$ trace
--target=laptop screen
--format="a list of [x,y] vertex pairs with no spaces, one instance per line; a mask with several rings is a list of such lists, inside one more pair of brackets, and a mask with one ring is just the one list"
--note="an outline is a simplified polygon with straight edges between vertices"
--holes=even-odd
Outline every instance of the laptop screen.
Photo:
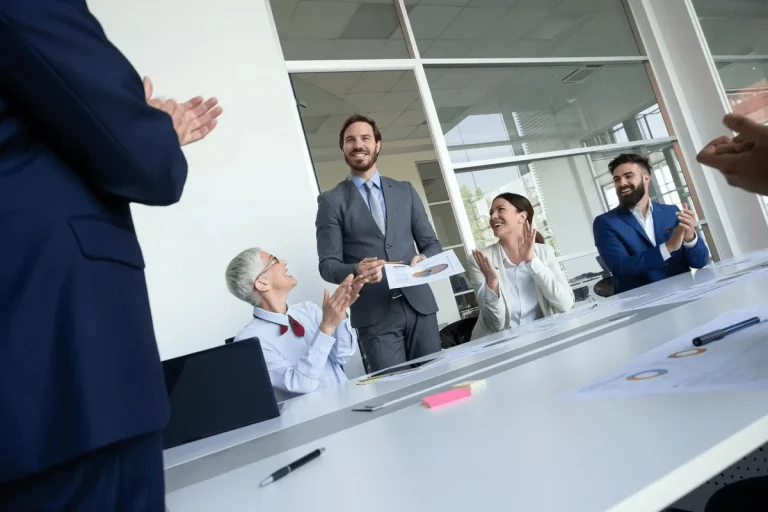
[[171,411],[171,418],[164,431],[164,448],[169,448],[270,419],[280,415],[258,338],[253,338],[164,361],[163,367]]

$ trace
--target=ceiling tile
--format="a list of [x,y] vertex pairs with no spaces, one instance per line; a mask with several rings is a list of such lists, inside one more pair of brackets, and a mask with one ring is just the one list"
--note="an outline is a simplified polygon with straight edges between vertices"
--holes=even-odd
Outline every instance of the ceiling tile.
[[403,73],[401,77],[396,84],[392,87],[392,91],[417,91],[417,86],[414,74],[409,71]]
[[351,93],[344,96],[344,99],[354,106],[357,111],[371,111],[376,109],[380,109],[380,105],[385,95],[384,93]]
[[466,87],[475,77],[479,70],[468,68],[451,68],[447,70],[432,83],[431,87],[433,90],[450,89],[460,89]]
[[462,10],[460,7],[420,5],[411,10],[408,15],[414,35],[418,38],[423,39],[437,39],[444,30],[448,27],[451,22]]
[[406,4],[431,5],[454,6],[466,6],[471,0],[406,0]]
[[401,115],[401,111],[373,111],[368,113],[368,116],[376,122],[380,129],[384,129],[390,127],[397,118]]
[[282,39],[281,44],[284,59],[288,61],[291,60],[324,60],[329,59],[335,42],[331,40],[319,40],[315,39],[309,40],[292,40]]
[[431,135],[429,131],[429,127],[426,125],[420,125],[409,135],[409,139],[416,139],[429,138],[431,141]]
[[445,104],[446,107],[469,107],[482,100],[488,92],[488,89],[481,88],[477,89],[465,89],[461,90],[451,97]]
[[350,90],[350,92],[360,93],[369,92],[386,92],[390,91],[406,72],[400,71],[379,71],[375,72],[366,72],[362,73],[359,79]]
[[321,126],[327,121],[329,117],[327,114],[323,116],[302,116],[302,123],[305,133],[317,133]]
[[345,39],[346,40],[337,39],[334,43],[330,58],[335,59],[369,59],[372,55],[379,56],[387,43],[386,40],[365,39],[361,40]]
[[388,3],[372,3],[360,4],[356,11],[347,24],[340,37],[342,39],[388,39],[399,26],[399,22],[394,3],[390,2]]
[[383,131],[382,136],[384,142],[390,141],[401,140],[407,139],[410,134],[418,127],[415,126],[408,126],[404,127],[394,127],[387,129]]
[[442,33],[440,37],[441,40],[478,40],[486,33],[497,25],[506,13],[506,9],[484,9],[466,8],[458,15]]
[[343,124],[349,116],[355,112],[348,112],[341,114],[331,115],[318,130],[317,133],[334,135],[334,143],[338,145],[338,134]]
[[283,39],[338,39],[357,9],[357,4],[346,2],[319,2],[302,0],[297,5],[290,19],[282,28],[278,24],[278,31]]
[[441,40],[434,41],[424,50],[419,52],[423,58],[471,58],[475,56],[473,49],[475,42],[474,40]]
[[392,92],[388,93],[381,99],[380,99],[376,105],[377,110],[382,110],[401,111],[405,110],[415,102],[419,100],[417,92],[413,91],[404,91],[400,92]]
[[407,110],[397,117],[392,126],[416,126],[420,125],[425,122],[425,117],[423,111],[417,110]]
[[[344,72],[340,73],[314,73],[308,81],[320,88],[336,95],[343,95],[349,92],[352,87],[360,78],[363,73],[357,72]],[[303,78],[305,75],[298,75]]]
[[436,107],[440,107],[445,105],[448,100],[460,90],[458,89],[446,89],[442,90],[433,90],[432,95],[433,101]]

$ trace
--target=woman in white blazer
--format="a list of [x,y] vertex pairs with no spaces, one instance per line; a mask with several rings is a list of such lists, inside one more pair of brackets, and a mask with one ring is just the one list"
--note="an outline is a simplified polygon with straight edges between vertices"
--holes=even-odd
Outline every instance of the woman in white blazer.
[[499,241],[485,249],[473,251],[474,260],[470,259],[470,277],[479,306],[479,317],[471,335],[473,339],[529,323],[541,318],[570,310],[574,303],[574,295],[556,259],[553,249],[544,243],[543,237],[532,226],[534,211],[529,199],[517,194],[503,193],[494,199],[490,213],[490,225]]

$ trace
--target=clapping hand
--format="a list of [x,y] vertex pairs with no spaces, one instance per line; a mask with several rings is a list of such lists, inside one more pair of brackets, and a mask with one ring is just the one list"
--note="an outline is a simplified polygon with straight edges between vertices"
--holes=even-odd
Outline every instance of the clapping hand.
[[482,251],[475,249],[472,254],[476,261],[481,272],[485,278],[487,286],[498,294],[499,275],[497,271],[490,260]]
[[725,126],[739,134],[735,137],[723,136],[715,139],[702,149],[697,158],[700,163],[717,169],[723,173],[729,184],[750,192],[764,195],[768,195],[768,127],[759,124],[742,115],[728,114],[724,119]]
[[523,223],[523,232],[518,241],[519,254],[521,255],[526,263],[530,263],[535,257],[535,243],[537,230],[533,228],[531,224],[527,221]]
[[144,77],[144,83],[145,99],[149,105],[165,112],[171,116],[174,128],[177,134],[180,146],[184,146],[199,141],[208,135],[217,126],[217,119],[223,112],[222,107],[217,106],[218,101],[215,97],[205,100],[200,95],[180,104],[173,100],[163,100],[153,97],[153,85],[149,77]]
[[683,203],[683,211],[675,213],[680,222],[679,226],[683,226],[685,230],[683,241],[687,243],[692,242],[695,238],[696,234],[695,229],[695,223],[696,221],[693,212],[688,208],[687,204]]
[[331,296],[328,291],[324,289],[324,296],[322,308],[323,314],[319,328],[321,332],[331,336],[338,326],[345,318],[347,309],[358,299],[361,288],[368,280],[362,276],[354,277],[350,274],[339,286]]

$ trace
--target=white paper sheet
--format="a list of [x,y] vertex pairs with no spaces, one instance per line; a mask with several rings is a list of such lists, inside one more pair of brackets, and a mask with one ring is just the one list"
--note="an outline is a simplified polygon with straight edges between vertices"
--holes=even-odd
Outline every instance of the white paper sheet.
[[732,275],[707,282],[695,285],[687,289],[663,296],[638,306],[637,309],[697,300],[717,295],[744,278],[756,278],[767,273],[768,269],[756,269],[751,271],[745,270]]
[[722,261],[716,264],[715,267],[721,269],[737,265],[748,263],[756,263],[768,259],[768,250],[759,250],[736,258],[732,258],[728,260]]
[[412,267],[406,264],[388,264],[384,265],[384,270],[390,289],[403,288],[420,285],[447,278],[457,274],[463,273],[464,269],[453,250],[447,250],[442,253],[427,259]]
[[[571,397],[608,396],[624,396],[724,390],[768,389],[768,303],[756,307],[731,311],[647,353],[605,377],[564,396]],[[756,316],[764,322],[732,334],[722,339],[697,348],[692,343],[693,338]]]

